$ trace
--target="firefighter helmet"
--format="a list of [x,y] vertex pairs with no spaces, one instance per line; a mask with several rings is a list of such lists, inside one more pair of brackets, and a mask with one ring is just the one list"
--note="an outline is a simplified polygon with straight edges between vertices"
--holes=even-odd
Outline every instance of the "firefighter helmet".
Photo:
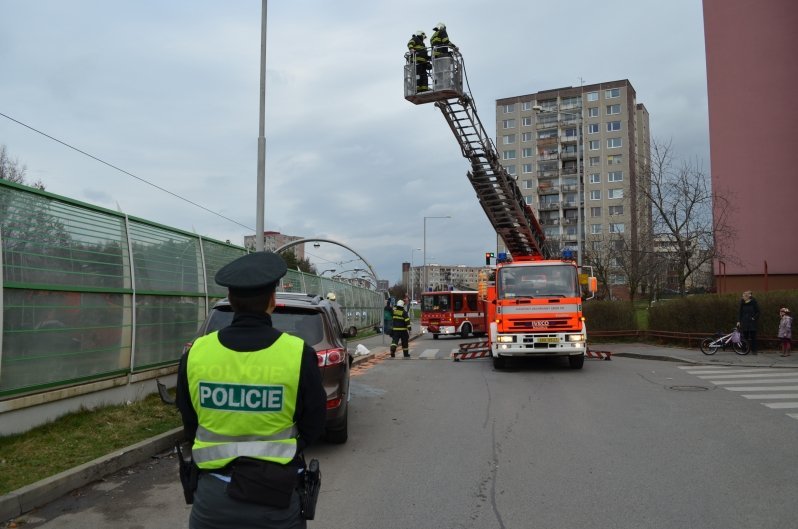
[[396,304],[398,307],[403,308],[405,304],[403,300],[398,300]]
[[333,292],[329,292],[326,297],[329,301],[335,301],[336,299],[336,294]]
[[426,38],[426,35],[424,31],[422,30],[418,30],[418,31],[414,33],[414,35],[415,37]]
[[446,28],[445,24],[443,22],[439,22],[433,29],[436,31],[440,31]]

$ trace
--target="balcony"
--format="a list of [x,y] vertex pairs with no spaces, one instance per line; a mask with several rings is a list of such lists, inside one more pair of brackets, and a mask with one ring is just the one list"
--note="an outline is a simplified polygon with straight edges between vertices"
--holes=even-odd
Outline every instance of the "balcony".
[[575,184],[570,184],[566,185],[563,185],[561,188],[563,192],[573,192],[577,191],[577,185]]
[[[562,160],[567,160],[576,159],[577,155],[577,151],[563,151],[560,156]],[[575,173],[575,169],[574,167],[574,171]]]
[[539,194],[557,194],[560,192],[560,188],[555,186],[550,186],[540,185],[542,186],[538,186],[537,190]]
[[545,203],[540,202],[539,205],[538,209],[541,211],[546,211],[555,210],[559,209],[559,202]]
[[560,218],[541,218],[540,222],[541,222],[542,225],[547,226],[554,226],[559,225]]
[[558,154],[555,150],[554,152],[540,153],[538,155],[538,160],[544,161],[549,160],[557,160],[558,158]]

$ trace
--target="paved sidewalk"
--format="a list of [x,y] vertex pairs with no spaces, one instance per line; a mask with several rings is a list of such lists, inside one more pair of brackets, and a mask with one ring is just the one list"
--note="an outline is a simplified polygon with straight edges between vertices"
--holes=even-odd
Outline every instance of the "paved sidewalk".
[[[86,485],[120,469],[131,466],[170,449],[182,434],[182,427],[166,433],[123,450],[38,482],[0,497],[0,523],[13,518],[56,499],[64,494]],[[705,355],[698,348],[694,349],[638,343],[601,343],[590,346],[593,351],[609,351],[612,358],[629,358],[713,365],[732,365],[781,368],[798,368],[798,352],[786,358],[779,357],[779,351],[765,351],[755,355],[738,355],[731,351],[720,351],[711,356]],[[349,340],[349,348],[354,353],[360,343],[370,351],[366,354],[354,356],[354,364],[370,361],[376,355],[388,351],[391,341],[390,337],[379,334],[365,338]],[[421,336],[419,323],[415,320],[412,326],[411,341]]]

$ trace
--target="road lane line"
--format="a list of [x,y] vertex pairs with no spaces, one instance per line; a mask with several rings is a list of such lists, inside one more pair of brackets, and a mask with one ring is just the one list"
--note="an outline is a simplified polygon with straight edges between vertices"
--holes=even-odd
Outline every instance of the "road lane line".
[[779,402],[775,403],[761,403],[769,408],[776,409],[798,409],[798,402]]
[[737,379],[733,380],[710,380],[708,381],[716,385],[734,384],[747,383],[767,384],[772,383],[798,383],[798,378],[767,379],[762,378],[754,380],[741,380]]
[[769,394],[764,394],[741,395],[741,396],[748,399],[757,399],[761,400],[774,399],[798,399],[798,393],[785,393]]
[[723,388],[731,391],[798,391],[798,386],[744,386],[740,387],[729,387]]
[[771,378],[787,377],[789,376],[794,377],[798,376],[798,372],[788,371],[790,372],[783,372],[773,373],[771,372],[755,374],[734,374],[700,375],[696,375],[700,378],[707,379],[730,379],[734,378],[738,379],[749,378]]

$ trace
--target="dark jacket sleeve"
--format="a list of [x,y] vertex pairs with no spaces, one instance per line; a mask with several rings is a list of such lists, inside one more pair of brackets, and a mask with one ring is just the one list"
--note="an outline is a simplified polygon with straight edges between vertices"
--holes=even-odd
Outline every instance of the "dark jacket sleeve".
[[298,447],[300,451],[315,442],[323,433],[326,419],[326,392],[323,385],[317,357],[313,348],[305,344],[303,352],[299,383],[299,391],[295,416],[297,427],[299,432]]
[[185,440],[193,442],[198,425],[198,418],[196,412],[192,406],[187,377],[187,360],[188,352],[181,357],[178,369],[176,388],[176,405],[181,415],[184,429]]

